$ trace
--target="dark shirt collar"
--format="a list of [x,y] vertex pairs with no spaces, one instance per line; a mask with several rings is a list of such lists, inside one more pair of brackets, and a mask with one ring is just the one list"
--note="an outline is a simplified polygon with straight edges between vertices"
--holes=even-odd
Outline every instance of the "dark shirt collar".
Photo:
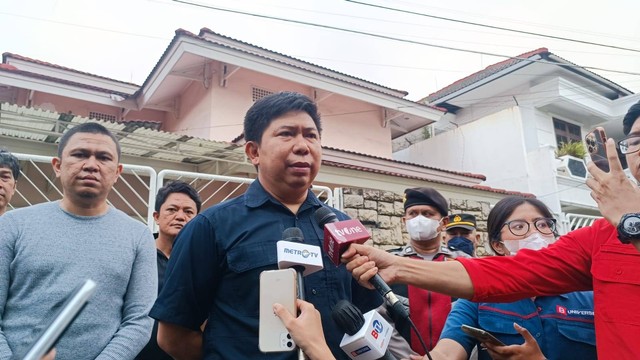
[[[245,206],[252,208],[259,208],[267,202],[271,202],[280,206],[284,206],[283,204],[267,192],[261,184],[257,178],[251,184],[245,193]],[[307,192],[307,196],[300,208],[299,212],[306,210],[308,208],[315,208],[323,206],[323,204],[313,193],[310,189]]]

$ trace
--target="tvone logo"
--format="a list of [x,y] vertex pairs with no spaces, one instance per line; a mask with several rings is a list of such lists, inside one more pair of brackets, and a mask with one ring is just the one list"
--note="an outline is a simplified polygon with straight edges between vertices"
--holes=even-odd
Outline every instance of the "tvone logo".
[[373,329],[371,333],[374,339],[377,339],[382,332],[383,330],[383,326],[381,322],[377,320],[374,320],[372,325]]
[[336,228],[336,233],[341,236],[350,235],[359,233],[363,233],[365,231],[359,226],[353,226],[351,227],[347,227],[340,229]]

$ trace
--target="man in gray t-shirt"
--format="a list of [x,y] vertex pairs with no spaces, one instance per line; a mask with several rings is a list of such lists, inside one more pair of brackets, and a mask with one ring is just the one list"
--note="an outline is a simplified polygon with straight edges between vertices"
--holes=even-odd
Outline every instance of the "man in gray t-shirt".
[[63,192],[62,200],[14,210],[0,217],[0,320],[0,359],[7,359],[23,350],[42,329],[43,321],[58,309],[74,287],[89,277],[99,285],[90,301],[56,344],[56,360],[75,359],[133,359],[149,339],[152,325],[148,313],[156,296],[157,282],[154,240],[149,229],[143,224],[107,204],[107,197],[122,171],[119,143],[110,131],[96,123],[85,123],[69,129],[61,138],[57,156],[52,161],[53,169],[62,186]]

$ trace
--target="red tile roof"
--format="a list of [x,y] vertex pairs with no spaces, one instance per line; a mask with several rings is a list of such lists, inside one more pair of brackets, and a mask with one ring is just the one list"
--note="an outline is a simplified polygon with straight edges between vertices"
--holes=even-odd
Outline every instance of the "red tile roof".
[[138,87],[139,85],[132,83],[118,80],[77,70],[70,68],[31,58],[8,52],[4,52],[2,56],[3,56],[3,63],[6,63],[8,58],[12,58],[36,64],[58,69],[98,78],[129,85],[132,85]]
[[483,79],[499,72],[504,69],[537,55],[548,54],[549,52],[547,48],[541,48],[527,52],[512,58],[510,58],[489,66],[482,70],[467,76],[429,95],[420,101],[428,103],[433,102],[445,96],[455,92]]
[[494,188],[483,185],[472,185],[474,186],[455,184],[448,182],[430,179],[422,177],[402,174],[374,169],[362,166],[351,165],[335,162],[323,160],[322,163],[323,165],[360,171],[386,175],[410,179],[423,180],[428,182],[449,185],[459,187],[479,190],[507,195],[514,195],[529,198],[534,198],[537,197],[533,194],[507,190]]

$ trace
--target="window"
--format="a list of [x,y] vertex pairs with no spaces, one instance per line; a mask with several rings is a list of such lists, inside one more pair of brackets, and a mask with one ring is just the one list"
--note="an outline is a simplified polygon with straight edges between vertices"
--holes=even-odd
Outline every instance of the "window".
[[100,120],[109,121],[113,122],[117,121],[117,117],[114,115],[97,112],[89,112],[89,118]]
[[557,146],[559,146],[563,143],[576,142],[581,142],[582,138],[580,126],[569,123],[559,119],[553,118],[554,128],[557,142]]
[[266,96],[273,94],[274,92],[254,87],[252,89],[252,98],[254,102]]

